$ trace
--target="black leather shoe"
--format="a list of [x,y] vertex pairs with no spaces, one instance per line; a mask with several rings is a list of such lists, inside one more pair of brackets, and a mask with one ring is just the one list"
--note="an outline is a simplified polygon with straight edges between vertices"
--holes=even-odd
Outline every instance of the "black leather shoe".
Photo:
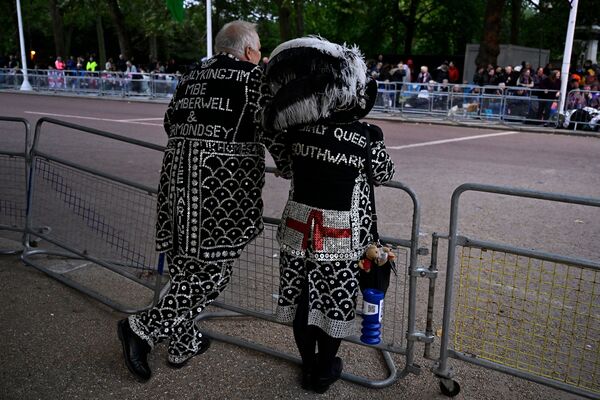
[[205,336],[204,336],[201,341],[200,345],[197,351],[182,362],[174,362],[169,359],[168,360],[168,365],[172,367],[173,368],[178,369],[184,367],[192,357],[202,354],[208,350],[210,346],[211,343],[209,338]]
[[122,344],[125,361],[126,364],[131,373],[140,381],[144,382],[151,378],[151,371],[147,362],[147,354],[151,351],[151,347],[142,339],[133,332],[130,327],[127,319],[124,319],[118,322],[118,336]]
[[343,369],[343,363],[340,357],[334,357],[331,367],[325,374],[319,374],[319,376],[315,376],[313,380],[313,390],[317,393],[322,394],[326,392],[333,383],[340,379],[341,373]]
[[318,352],[312,360],[308,360],[307,362],[302,364],[302,372],[300,384],[303,389],[308,391],[309,390],[313,390],[313,383],[315,379],[316,371],[316,361],[318,358]]
[[313,388],[313,379],[314,381],[313,373],[312,369],[303,368],[302,370],[301,385],[302,389],[307,390],[312,390]]

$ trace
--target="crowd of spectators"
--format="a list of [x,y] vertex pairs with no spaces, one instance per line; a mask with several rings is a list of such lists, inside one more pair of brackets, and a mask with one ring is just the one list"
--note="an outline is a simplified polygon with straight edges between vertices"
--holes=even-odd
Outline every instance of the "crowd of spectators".
[[436,82],[434,83],[460,84],[460,72],[453,61],[445,61],[434,71],[430,73],[428,66],[421,66],[417,73],[412,59],[407,59],[406,64],[403,59],[396,63],[385,63],[383,55],[379,55],[377,59],[368,61],[368,70],[371,77],[381,82],[396,82],[409,83],[414,82],[425,83]]
[[[531,63],[524,61],[517,65],[498,66],[494,65],[480,66],[470,80],[462,80],[460,71],[452,60],[443,62],[433,70],[426,65],[417,66],[411,58],[397,62],[387,62],[381,53],[377,58],[368,62],[368,74],[379,82],[379,88],[383,95],[380,101],[390,107],[398,106],[403,100],[402,96],[386,94],[391,92],[408,91],[416,92],[413,99],[403,104],[407,107],[424,107],[428,105],[448,109],[454,106],[465,107],[469,104],[474,107],[475,97],[486,97],[479,104],[483,111],[508,115],[524,115],[528,118],[543,121],[550,119],[557,112],[561,85],[561,72],[550,63],[543,67],[534,68]],[[174,59],[164,62],[154,59],[149,63],[137,64],[132,56],[129,60],[121,54],[114,58],[110,58],[101,66],[93,53],[86,57],[69,57],[65,59],[59,56],[44,63],[37,62],[31,71],[33,81],[52,90],[99,90],[108,91],[135,92],[139,94],[150,93],[150,81],[165,81],[164,93],[171,93],[181,68]],[[598,78],[600,67],[588,60],[581,65],[573,66],[568,77],[568,91],[565,110],[600,109],[600,85]],[[0,80],[17,82],[20,71],[20,61],[15,55],[0,58],[0,68],[4,68],[4,76],[0,76]],[[493,101],[494,96],[505,98],[504,105]],[[266,56],[261,64],[264,68],[269,61]],[[451,93],[452,101],[446,101]],[[502,106],[502,112],[496,109]]]
[[[96,90],[101,84],[104,90],[123,90],[141,92],[149,92],[148,80],[152,79],[159,80],[174,80],[176,75],[180,74],[180,67],[173,58],[166,63],[155,59],[145,64],[137,64],[133,57],[127,58],[120,54],[114,58],[110,57],[103,65],[99,64],[93,53],[86,57],[80,56],[76,57],[70,56],[64,60],[61,55],[46,62],[35,62],[33,68],[28,70],[35,82],[41,82],[50,89],[63,90],[69,89],[73,90],[86,89]],[[10,55],[6,57],[0,57],[0,66],[8,76],[3,79],[11,80],[22,73],[19,60],[16,56]]]
[[[415,95],[413,101],[404,104],[410,107],[423,103],[435,101],[435,96],[428,96],[428,93],[450,92],[472,96],[501,97],[507,98],[504,112],[508,114],[517,112],[526,114],[529,119],[548,120],[556,111],[560,95],[561,81],[561,72],[550,63],[543,67],[534,68],[531,63],[524,61],[518,65],[508,65],[504,66],[490,65],[478,67],[471,80],[461,80],[460,72],[453,61],[444,61],[433,71],[426,64],[416,68],[411,59],[394,64],[386,62],[381,54],[377,59],[369,61],[369,74],[380,83],[380,91],[385,91],[391,87],[400,90],[398,83],[403,84],[402,91],[415,91],[421,94]],[[574,66],[569,74],[568,94],[566,100],[566,109],[600,108],[600,85],[598,81],[600,67],[589,60],[581,65]],[[525,97],[530,98],[534,97],[537,102],[518,100]],[[517,110],[522,106],[526,106],[527,110]],[[395,101],[404,101],[400,96]]]

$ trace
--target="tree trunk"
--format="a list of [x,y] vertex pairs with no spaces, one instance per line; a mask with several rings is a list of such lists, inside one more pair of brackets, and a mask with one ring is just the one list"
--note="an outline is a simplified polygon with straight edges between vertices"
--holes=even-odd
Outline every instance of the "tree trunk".
[[522,0],[511,0],[511,12],[512,16],[511,21],[510,44],[519,44],[519,35],[521,19],[521,10]]
[[71,52],[72,37],[74,29],[74,27],[73,26],[69,26],[66,32],[65,39],[65,59],[73,54]]
[[291,39],[291,19],[290,21],[291,12],[287,0],[274,0],[278,8],[278,15],[279,23],[280,37],[281,41],[286,41]]
[[399,29],[401,18],[399,7],[399,3],[394,1],[393,7],[390,13],[392,20],[398,22],[391,25],[390,27],[391,41],[391,51],[394,53],[401,53],[400,48],[400,42],[401,42],[400,38]]
[[58,7],[57,0],[49,0],[48,3],[49,11],[51,16],[52,22],[53,33],[54,37],[56,57],[60,56],[64,58],[66,57],[65,50],[65,42],[64,27],[63,18]]
[[295,2],[296,32],[296,37],[300,37],[304,36],[304,18],[303,14],[304,4],[303,0],[296,0]]
[[412,53],[412,46],[417,26],[416,16],[420,1],[421,0],[411,0],[410,5],[408,16],[405,25],[404,50],[404,54],[408,56]]
[[151,34],[149,38],[149,62],[153,64],[155,60],[158,60],[158,39],[156,34]]
[[214,8],[215,12],[214,11],[212,22],[213,32],[218,33],[224,24],[222,21],[222,17],[221,15],[222,11],[224,8],[222,2],[222,0],[213,0],[212,4]]
[[483,38],[480,44],[479,51],[475,61],[477,66],[481,66],[485,67],[489,64],[496,65],[499,52],[499,44],[503,9],[505,4],[505,0],[488,0],[484,17]]
[[96,28],[98,47],[98,56],[99,70],[103,70],[105,66],[106,62],[106,49],[104,35],[104,31],[101,16],[100,14],[97,14],[96,23]]
[[112,21],[115,26],[119,44],[120,49],[120,53],[127,59],[131,57],[131,47],[129,37],[126,30],[124,22],[124,17],[119,7],[117,0],[107,0],[108,8],[110,16]]

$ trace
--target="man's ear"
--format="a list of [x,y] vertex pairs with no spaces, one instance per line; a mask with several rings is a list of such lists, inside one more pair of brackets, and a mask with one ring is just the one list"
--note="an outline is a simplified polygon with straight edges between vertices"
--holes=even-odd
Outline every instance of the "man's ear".
[[249,61],[250,59],[251,51],[252,51],[250,47],[248,45],[244,50],[244,58],[246,59],[242,61]]

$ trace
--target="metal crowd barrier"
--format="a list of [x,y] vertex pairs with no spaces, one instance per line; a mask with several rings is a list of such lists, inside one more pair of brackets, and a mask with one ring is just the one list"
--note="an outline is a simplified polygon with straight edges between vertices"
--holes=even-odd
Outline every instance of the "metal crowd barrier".
[[[162,275],[162,261],[154,249],[154,233],[156,198],[156,187],[152,187],[105,172],[112,164],[101,160],[109,154],[99,154],[102,168],[86,166],[83,161],[94,156],[99,151],[101,143],[70,148],[67,140],[52,150],[45,150],[40,144],[42,137],[60,134],[61,130],[75,129],[78,138],[100,138],[100,142],[106,141],[116,152],[123,151],[129,144],[138,153],[144,149],[154,154],[157,160],[161,159],[163,147],[98,130],[47,118],[41,118],[36,125],[34,139],[30,154],[31,160],[30,188],[27,206],[27,229],[26,248],[22,256],[23,261],[56,279],[120,311],[134,312],[151,306],[158,297],[161,288],[164,283]],[[125,277],[130,283],[135,283],[153,291],[152,302],[144,307],[134,307],[103,293],[110,289],[115,292],[115,287],[96,288],[93,281],[105,280],[115,285],[122,285],[118,277]],[[43,239],[43,246],[31,247],[31,239]],[[38,226],[50,227],[44,231],[32,228]],[[78,155],[77,161],[68,158],[74,154]],[[88,277],[81,272],[86,270],[90,272]],[[124,287],[123,292],[136,290]],[[54,155],[55,151],[61,151],[61,156]],[[129,299],[129,303],[136,303],[136,299]]]
[[[560,120],[558,110],[558,98],[547,98],[544,90],[524,87],[484,86],[461,84],[378,82],[378,94],[373,111],[387,113],[407,118],[420,118],[424,116],[455,121],[471,121],[475,120],[501,124],[531,124],[540,125],[545,124],[557,127],[575,129],[568,121]],[[569,92],[566,103],[567,109],[572,111],[586,107],[598,110],[600,106],[600,92],[587,90],[576,90]],[[597,131],[600,127],[600,116],[595,120],[573,121],[588,130]]]
[[[483,121],[487,123],[544,125],[554,127],[595,131],[600,130],[600,111],[595,119],[577,111],[587,107],[591,109],[600,110],[600,91],[580,90],[570,91],[567,96],[565,118],[558,113],[559,98],[547,98],[543,90],[525,87],[483,86],[467,84],[414,83],[378,81],[378,95],[372,111],[391,114],[410,119],[421,119],[425,117],[460,122]],[[28,74],[33,90],[40,92],[67,93],[81,95],[119,97],[132,97],[167,100],[174,94],[180,75],[173,74],[140,72],[135,74],[110,71],[90,72],[80,70],[68,71],[29,69]],[[10,69],[0,69],[0,89],[19,89],[22,82],[22,75]]]
[[[48,226],[45,232],[28,229],[27,245],[33,237],[42,240],[43,245],[35,248],[28,245],[22,257],[25,263],[119,311],[133,313],[139,310],[112,297],[121,282],[111,283],[110,296],[96,289],[93,284],[106,278],[97,271],[108,271],[154,291],[152,304],[157,301],[166,284],[162,274],[162,261],[154,249],[154,236],[156,188],[130,180],[85,163],[88,158],[102,159],[107,155],[100,152],[103,148],[126,154],[150,149],[160,162],[163,147],[102,131],[49,118],[42,118],[37,123],[31,153],[31,178],[27,227]],[[402,191],[410,197],[413,210],[411,224],[410,239],[383,237],[384,241],[394,247],[397,254],[398,275],[392,277],[385,303],[381,343],[375,346],[385,361],[387,377],[378,381],[344,372],[343,378],[369,387],[385,387],[410,373],[420,373],[420,368],[414,362],[414,342],[424,340],[424,334],[416,331],[415,321],[418,239],[420,211],[417,197],[411,189],[396,181],[384,185],[395,191]],[[275,236],[279,219],[265,218],[265,231],[243,251],[228,289],[213,304],[228,312],[202,314],[201,319],[245,315],[274,323],[279,281],[279,250]],[[112,142],[114,147],[97,144],[88,145],[89,154],[79,145],[64,139],[46,149],[41,139],[60,134],[64,130],[73,130],[81,141],[86,136]],[[298,358],[257,343],[251,343],[216,332],[208,332],[213,337],[298,362]],[[390,353],[397,353],[406,356],[405,367],[399,372]],[[360,345],[360,316],[356,322],[356,334],[346,340]],[[130,152],[119,148],[125,145],[135,146]]]
[[577,197],[566,195],[477,184],[463,184],[454,191],[451,203],[450,231],[448,237],[448,259],[440,356],[436,374],[441,378],[440,386],[444,394],[452,396],[457,395],[461,387],[452,378],[453,374],[448,363],[450,357],[509,374],[582,396],[596,399],[600,399],[600,262],[468,238],[458,234],[459,199],[464,192],[473,191],[595,207],[600,207],[600,199]]
[[[380,350],[387,368],[387,376],[383,379],[377,380],[344,372],[341,378],[369,387],[378,388],[385,387],[410,373],[419,373],[421,368],[414,363],[414,344],[418,341],[425,341],[425,333],[417,331],[415,322],[417,273],[418,237],[420,218],[419,200],[411,189],[398,182],[390,182],[383,186],[404,192],[410,197],[413,209],[410,240],[387,237],[381,238],[384,242],[393,246],[397,255],[398,276],[393,276],[384,303],[384,312],[381,343],[372,347]],[[265,230],[255,241],[248,245],[236,265],[230,286],[213,304],[224,309],[276,323],[275,315],[279,282],[279,252],[276,236],[279,219],[265,218]],[[244,340],[233,336],[208,331],[207,334],[219,340],[246,347],[294,362],[301,363],[299,358],[257,342]],[[389,353],[403,354],[407,359],[403,370],[399,372]],[[356,334],[345,339],[349,342],[365,346],[360,340],[360,316],[356,321]],[[207,319],[213,317],[209,312],[200,318]],[[214,313],[214,317],[220,317],[224,314]],[[362,299],[359,295],[358,305],[362,304]],[[273,168],[267,172],[275,172]]]
[[[68,93],[83,95],[127,97],[141,97],[157,99],[169,99],[173,95],[179,79],[179,75],[173,74],[140,72],[133,74],[110,71],[96,72],[90,72],[83,70],[50,70],[28,69],[28,78],[33,90],[41,92]],[[5,69],[0,69],[0,89],[19,89],[22,82],[22,75],[11,70]]]
[[[414,363],[415,342],[425,343],[425,357],[429,359],[433,335],[434,294],[437,271],[437,249],[440,238],[448,238],[448,258],[440,355],[435,373],[439,377],[442,393],[451,396],[458,394],[460,387],[454,379],[448,358],[454,358],[591,398],[600,398],[600,262],[547,253],[464,237],[458,234],[459,198],[466,190],[596,207],[600,207],[600,199],[587,198],[485,185],[465,184],[455,190],[452,197],[449,236],[434,235],[429,268],[419,267],[417,258],[427,252],[419,248],[420,205],[414,191],[400,183],[390,182],[385,190],[399,191],[411,198],[410,239],[383,237],[384,241],[393,245],[398,256],[398,276],[393,276],[385,301],[381,343],[373,347],[384,359],[387,376],[380,379],[344,372],[343,378],[368,387],[384,387],[411,373],[420,373],[420,367]],[[10,217],[20,218],[16,231],[23,232],[22,217],[25,209],[25,249],[21,257],[25,263],[119,311],[131,313],[153,306],[167,286],[162,274],[163,258],[154,251],[154,231],[157,175],[149,173],[159,168],[163,147],[110,133],[48,118],[38,120],[30,153],[1,151],[0,159],[17,160],[2,170],[10,180],[17,175],[15,190],[26,207],[4,208]],[[236,323],[226,323],[240,316],[250,317],[268,324],[274,323],[279,281],[279,251],[276,239],[278,219],[265,218],[265,231],[244,250],[228,288],[213,305],[225,311],[203,313],[198,320],[220,318],[234,330],[233,336],[208,329],[208,336],[299,363],[298,357],[263,343],[242,339]],[[426,329],[423,333],[416,328],[417,278],[430,279]],[[117,154],[127,161],[132,154],[141,155],[145,162],[135,166],[140,175],[130,179],[122,177],[124,170],[107,158],[108,153]],[[152,291],[152,300],[139,308],[112,298],[124,292],[140,298],[133,286]],[[356,334],[346,339],[348,343],[362,345],[359,339],[360,317],[356,320]],[[42,140],[73,130],[73,140]],[[402,370],[397,369],[391,353],[403,355],[406,363]],[[109,286],[110,296],[93,286],[98,283]],[[11,121],[28,125],[23,119],[0,118],[0,122]],[[27,162],[31,165],[29,181],[25,176]],[[33,247],[33,240],[40,240],[38,247]]]
[[0,116],[0,134],[2,138],[0,144],[0,232],[3,232],[3,237],[13,242],[20,243],[16,246],[0,247],[0,254],[16,254],[22,250],[23,238],[26,227],[27,182],[28,170],[27,155],[30,143],[30,126],[27,120],[20,118],[6,117]]

